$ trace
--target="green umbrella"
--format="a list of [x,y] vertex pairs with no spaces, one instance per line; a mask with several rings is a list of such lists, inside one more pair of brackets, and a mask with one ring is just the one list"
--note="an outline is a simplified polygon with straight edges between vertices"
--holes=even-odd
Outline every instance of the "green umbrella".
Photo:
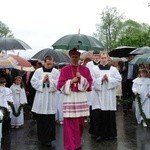
[[150,64],[150,53],[145,53],[147,54],[139,55],[135,56],[134,59],[133,59],[129,62],[132,64]]
[[85,51],[95,50],[100,51],[104,49],[104,48],[101,42],[99,41],[95,38],[94,37],[82,34],[70,34],[65,36],[64,36],[55,42],[52,46],[54,49],[64,49],[69,50],[75,47],[76,48],[80,50],[87,50]]

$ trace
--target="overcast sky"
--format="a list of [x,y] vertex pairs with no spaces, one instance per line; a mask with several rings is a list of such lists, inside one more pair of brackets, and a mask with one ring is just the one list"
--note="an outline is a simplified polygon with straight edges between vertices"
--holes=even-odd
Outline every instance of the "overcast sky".
[[57,40],[63,36],[69,34],[77,34],[80,27],[80,33],[90,35],[96,30],[95,25],[100,22],[100,16],[97,14],[100,14],[106,6],[112,7],[116,7],[119,13],[125,15],[127,19],[132,19],[141,23],[144,22],[150,24],[150,6],[148,7],[149,0],[0,0],[0,20],[8,26],[13,33],[15,37],[22,40],[32,47],[33,50],[20,51],[19,55],[23,55],[26,57],[32,57],[34,54],[42,49],[50,47]]

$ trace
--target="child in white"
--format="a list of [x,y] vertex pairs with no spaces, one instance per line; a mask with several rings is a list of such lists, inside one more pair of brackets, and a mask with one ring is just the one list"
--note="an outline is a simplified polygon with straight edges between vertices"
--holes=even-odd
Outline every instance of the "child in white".
[[59,122],[57,123],[63,124],[63,100],[64,94],[62,92],[58,91],[57,91],[58,95],[57,93],[57,105],[56,103],[57,107],[56,120]]
[[10,110],[10,106],[9,108],[8,102],[13,103],[13,99],[12,92],[10,89],[11,88],[5,87],[6,81],[6,79],[1,77],[0,78],[0,106],[4,107],[8,109],[9,112]]
[[0,109],[1,117],[0,119],[2,120],[2,118],[3,120],[1,125],[1,122],[0,125],[0,143],[1,141],[2,135],[4,136],[5,134],[9,132],[10,120],[10,114],[9,117],[6,118],[8,119],[3,119],[3,118],[3,112],[4,114],[2,107],[3,108],[5,108],[11,113],[11,110],[8,104],[9,103],[13,103],[12,91],[9,89],[11,88],[5,87],[6,83],[6,79],[2,77],[0,77],[0,106],[1,108]]
[[[15,79],[14,83],[13,84],[10,88],[12,90],[14,103],[14,107],[16,112],[18,112],[18,109],[21,104],[26,104],[27,102],[27,100],[24,87],[23,86],[22,77],[18,76]],[[14,116],[16,115],[12,114],[11,123],[12,128],[20,128],[18,127],[24,124],[24,118],[23,107],[20,112],[20,115],[18,116]]]
[[[135,95],[139,94],[141,100],[143,112],[144,112],[147,118],[150,118],[150,78],[148,76],[148,70],[144,69],[142,70],[140,70],[139,77],[137,77],[137,78],[133,80],[133,83],[132,90]],[[135,99],[135,113],[138,125],[139,123],[140,125],[143,120],[143,126],[145,127],[147,126],[145,122],[144,122],[142,117],[140,113],[139,107],[137,99]]]

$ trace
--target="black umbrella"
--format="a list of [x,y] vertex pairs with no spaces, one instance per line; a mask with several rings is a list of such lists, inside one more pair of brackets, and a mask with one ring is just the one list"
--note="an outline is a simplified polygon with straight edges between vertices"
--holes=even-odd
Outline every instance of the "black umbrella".
[[129,53],[135,49],[136,49],[136,47],[126,46],[120,46],[122,47],[118,47],[109,52],[109,56],[112,57],[121,57],[119,58],[123,57],[127,57]]
[[63,63],[61,62],[68,63],[70,62],[70,59],[68,55],[61,51],[55,50],[49,48],[45,48],[47,49],[44,49],[35,54],[32,58],[42,60],[44,60],[45,56],[49,55],[53,57],[54,58],[54,62],[58,64],[59,63]]
[[22,41],[23,40],[13,38],[9,38],[5,37],[7,38],[1,37],[0,40],[0,51],[3,50],[7,51],[10,50],[23,50],[32,49],[29,45]]

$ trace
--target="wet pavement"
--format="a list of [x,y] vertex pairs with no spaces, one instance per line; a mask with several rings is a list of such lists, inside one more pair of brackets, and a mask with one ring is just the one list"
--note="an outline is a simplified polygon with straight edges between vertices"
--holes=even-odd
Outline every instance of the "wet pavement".
[[[97,143],[95,142],[95,138],[88,134],[89,125],[90,124],[86,123],[83,137],[82,142],[82,150],[134,150],[150,150],[150,128],[146,128],[141,125],[137,125],[136,122],[135,117],[133,112],[130,112],[126,115],[123,114],[122,109],[120,106],[116,114],[117,126],[117,131],[118,135],[116,140],[110,141],[102,141],[101,143]],[[52,147],[47,147],[40,145],[40,144],[37,139],[36,128],[36,123],[33,119],[25,118],[25,123],[23,127],[18,129],[11,129],[10,134],[4,139],[2,144],[3,150],[63,150],[63,133],[62,129],[63,125],[61,125],[57,124],[56,129],[56,141],[52,141]]]

